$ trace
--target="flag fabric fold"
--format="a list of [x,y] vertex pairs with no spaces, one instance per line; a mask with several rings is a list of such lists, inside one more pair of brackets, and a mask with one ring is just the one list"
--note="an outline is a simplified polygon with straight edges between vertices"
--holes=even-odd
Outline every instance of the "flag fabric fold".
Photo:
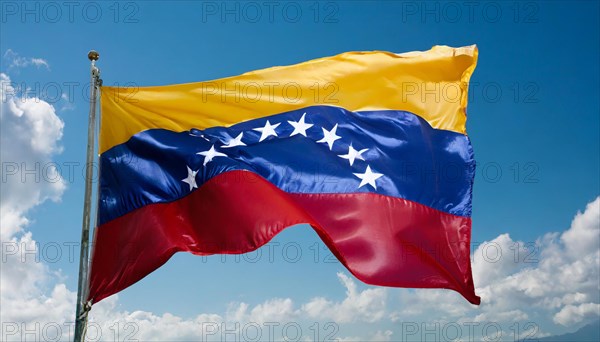
[[248,252],[260,248],[286,227],[303,222],[310,225],[344,266],[359,279],[373,285],[422,288],[445,288],[457,291],[473,304],[481,302],[475,294],[470,265],[471,203],[475,164],[472,148],[465,129],[468,82],[477,62],[477,47],[454,48],[439,46],[425,52],[398,54],[383,52],[352,52],[290,66],[270,68],[220,80],[168,86],[134,88],[106,87],[101,88],[100,175],[98,218],[92,257],[88,299],[95,303],[131,285],[164,264],[176,252],[183,251],[201,255]]

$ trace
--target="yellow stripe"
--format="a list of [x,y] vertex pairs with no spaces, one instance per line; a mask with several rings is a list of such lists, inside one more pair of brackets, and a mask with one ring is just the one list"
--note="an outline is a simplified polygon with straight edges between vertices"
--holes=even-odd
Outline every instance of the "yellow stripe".
[[422,117],[435,128],[465,133],[468,82],[477,62],[477,46],[454,48],[443,46],[434,46],[430,51],[399,54],[384,52],[350,52],[331,57],[322,58],[290,66],[276,67],[255,71],[232,77],[212,81],[164,86],[142,87],[101,87],[101,111],[100,153],[126,141],[133,135],[147,129],[160,128],[175,131],[184,131],[193,128],[203,129],[214,126],[228,126],[239,122],[289,111],[313,105],[339,106],[351,111],[392,109],[409,111]]

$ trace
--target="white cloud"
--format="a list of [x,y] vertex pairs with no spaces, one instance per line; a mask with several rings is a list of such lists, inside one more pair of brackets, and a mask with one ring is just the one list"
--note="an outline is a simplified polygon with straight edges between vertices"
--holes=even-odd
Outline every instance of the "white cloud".
[[63,111],[71,111],[75,109],[76,108],[74,102],[70,97],[70,96],[65,93],[62,93],[60,98],[62,105],[62,106],[60,109],[61,113]]
[[377,331],[370,339],[370,341],[392,341],[392,338],[393,332],[389,330],[385,330],[387,331]]
[[268,300],[261,304],[256,305],[251,310],[249,304],[243,302],[237,304],[231,302],[226,314],[227,321],[242,322],[254,322],[261,323],[279,321],[288,321],[296,319],[300,313],[294,306],[292,299],[288,298],[274,298]]
[[[94,340],[137,340],[141,341],[156,340],[160,341],[187,340],[196,340],[201,336],[206,340],[216,341],[221,339],[219,333],[224,319],[218,314],[201,314],[189,319],[185,319],[168,313],[160,315],[144,311],[124,311],[118,309],[118,296],[112,296],[95,305],[90,315],[87,334],[89,339]],[[118,334],[119,338],[115,338]]]
[[493,240],[482,244],[478,247],[473,256],[473,274],[476,285],[481,288],[492,284],[498,279],[502,279],[512,274],[520,268],[528,253],[523,243],[514,242],[508,234],[502,234]]
[[338,273],[338,277],[346,289],[346,297],[342,302],[336,303],[322,297],[315,298],[302,306],[302,310],[307,313],[309,317],[321,319],[331,319],[337,322],[344,323],[359,321],[370,322],[375,322],[380,320],[385,316],[387,294],[386,289],[381,287],[368,289],[359,292],[355,281],[343,273]]
[[377,342],[388,341],[392,341],[392,337],[393,333],[391,330],[387,330],[383,331],[380,330],[375,332],[372,336],[368,337],[359,337],[355,336],[347,337],[339,337],[335,339],[336,341],[341,342],[355,342],[353,341],[359,342],[370,341]]
[[580,322],[586,319],[593,318],[597,318],[600,314],[600,304],[596,303],[585,303],[578,305],[567,305],[562,308],[553,318],[554,322],[565,326],[569,326]]
[[[373,321],[374,316],[378,319],[383,316],[384,306],[384,289],[358,291],[355,281],[340,272],[338,276],[346,289],[346,298],[340,302],[335,302],[322,298],[332,306],[322,312],[306,311],[315,300],[297,307],[291,298],[273,298],[253,306],[246,303],[230,303],[224,314],[202,314],[190,319],[186,319],[167,313],[159,315],[150,312],[138,311],[133,312],[121,311],[117,308],[118,296],[112,296],[93,306],[90,316],[91,327],[90,332],[93,336],[97,336],[99,331],[104,335],[118,328],[121,335],[135,332],[134,338],[141,340],[222,340],[228,335],[232,340],[236,335],[238,340],[249,340],[258,335],[262,336],[262,340],[279,340],[288,335],[293,341],[299,332],[300,340],[311,340],[316,332],[325,337],[334,332],[338,333],[339,325],[346,322]],[[389,341],[392,335],[391,331],[380,330],[362,337],[351,337],[341,340],[376,341]],[[334,313],[333,310],[345,311],[340,313]],[[317,317],[317,321],[310,319]],[[316,327],[315,322],[320,322]]]
[[[588,205],[585,211],[576,215],[569,229],[560,235],[553,233],[547,234],[536,241],[537,254],[529,260],[520,257],[512,261],[513,266],[505,266],[505,262],[490,263],[477,256],[483,253],[483,246],[476,251],[474,266],[475,283],[481,286],[478,290],[484,302],[482,308],[489,315],[499,315],[523,308],[528,311],[552,316],[558,311],[577,312],[569,306],[585,303],[594,304],[600,303],[598,282],[600,265],[600,234],[599,197]],[[525,244],[514,241],[507,236],[501,236],[494,240],[512,260],[515,256],[514,247]],[[498,274],[490,276],[490,271],[485,271],[486,268],[497,268],[501,270]],[[591,316],[581,315],[581,319],[572,319],[570,323],[578,323]],[[579,312],[590,313],[591,306],[580,307]],[[566,320],[555,319],[558,324]],[[530,251],[521,254],[531,254]]]
[[597,198],[596,200],[588,204],[585,211],[576,215],[571,224],[571,228],[561,236],[561,240],[564,244],[566,248],[566,252],[571,260],[577,259],[584,255],[597,254],[600,249],[599,239],[600,233],[599,216],[600,218],[600,198]]
[[0,188],[0,238],[2,242],[2,266],[0,270],[0,300],[3,304],[0,309],[3,323],[13,327],[16,323],[28,322],[44,326],[53,322],[62,322],[71,314],[75,301],[75,295],[59,282],[60,277],[51,271],[48,266],[36,259],[38,247],[30,232],[23,231],[30,221],[27,215],[31,209],[47,200],[59,201],[66,187],[65,182],[51,164],[52,156],[61,151],[59,143],[64,125],[61,119],[57,116],[53,106],[37,98],[17,97],[6,74],[0,73],[0,96],[1,102],[0,115],[2,171],[2,184]]
[[61,138],[64,125],[63,121],[57,116],[53,106],[37,98],[21,97],[16,97],[9,78],[6,74],[0,73],[0,141],[2,148],[2,186],[0,190],[0,237],[4,240],[10,240],[28,224],[29,220],[25,215],[27,211],[47,200],[59,201],[66,187],[66,183],[61,177],[51,162],[51,157],[62,150],[59,142]]
[[0,190],[0,237],[4,240],[8,240],[23,229],[29,222],[26,216],[27,211],[47,200],[59,201],[66,188],[66,183],[61,177],[51,162],[53,155],[62,151],[59,142],[62,136],[64,123],[57,115],[53,106],[38,98],[24,97],[17,97],[11,85],[10,79],[6,74],[0,73],[0,97],[1,101],[0,122],[0,137],[2,148],[2,186]]
[[24,68],[32,65],[38,68],[43,67],[49,70],[50,68],[49,63],[45,60],[41,58],[29,57],[22,57],[16,52],[10,49],[5,52],[4,57],[8,62],[8,68],[13,69]]

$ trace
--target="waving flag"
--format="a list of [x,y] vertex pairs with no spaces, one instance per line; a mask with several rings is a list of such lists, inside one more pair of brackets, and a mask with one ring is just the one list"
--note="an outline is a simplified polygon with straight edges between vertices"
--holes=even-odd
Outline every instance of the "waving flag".
[[95,303],[137,282],[166,262],[175,252],[184,251],[199,255],[248,252],[259,248],[288,226],[307,222],[346,268],[362,281],[375,285],[422,288],[446,288],[458,291],[471,303],[479,304],[480,300],[475,294],[470,265],[471,201],[475,165],[471,145],[465,131],[468,81],[477,63],[476,46],[457,48],[437,46],[428,51],[399,54],[384,52],[351,52],[294,65],[270,68],[214,81],[176,85],[138,88],[101,87],[100,178],[99,212],[92,259],[88,299]]

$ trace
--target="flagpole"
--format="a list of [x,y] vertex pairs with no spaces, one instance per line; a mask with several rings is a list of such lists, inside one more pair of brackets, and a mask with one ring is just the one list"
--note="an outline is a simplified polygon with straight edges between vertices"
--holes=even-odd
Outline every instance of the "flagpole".
[[92,203],[92,193],[93,167],[95,147],[95,139],[96,107],[98,90],[102,82],[100,78],[100,70],[96,67],[95,63],[99,58],[98,52],[91,50],[88,54],[88,58],[91,63],[91,90],[88,129],[86,168],[85,187],[81,243],[79,273],[76,309],[74,342],[82,342],[85,337],[85,331],[87,324],[87,315],[92,306],[86,301],[88,286],[89,250],[89,235],[91,218],[90,215]]

